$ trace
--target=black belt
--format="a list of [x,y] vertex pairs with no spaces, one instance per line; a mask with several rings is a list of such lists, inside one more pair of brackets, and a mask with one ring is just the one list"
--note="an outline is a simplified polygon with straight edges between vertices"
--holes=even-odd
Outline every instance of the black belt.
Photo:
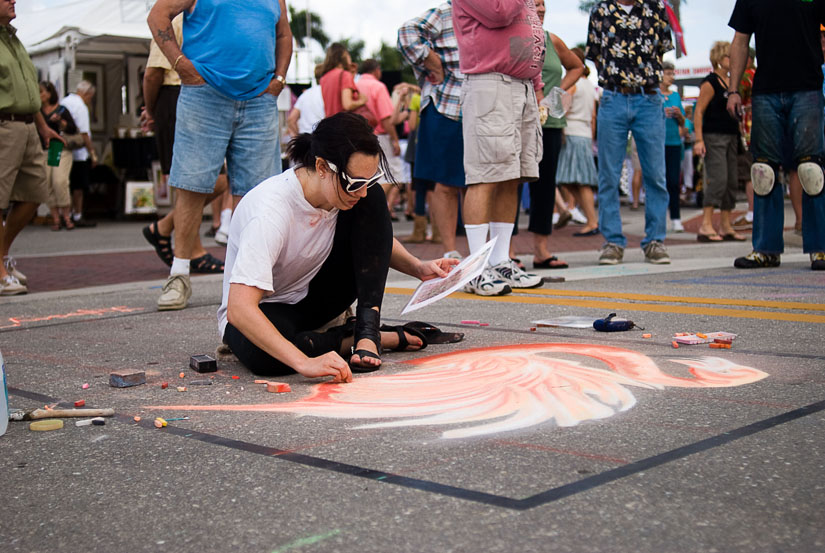
[[619,86],[607,85],[603,87],[607,90],[623,94],[655,94],[660,88],[656,85],[634,86]]
[[34,123],[34,114],[11,114],[13,113],[0,112],[0,121],[15,121],[27,123]]

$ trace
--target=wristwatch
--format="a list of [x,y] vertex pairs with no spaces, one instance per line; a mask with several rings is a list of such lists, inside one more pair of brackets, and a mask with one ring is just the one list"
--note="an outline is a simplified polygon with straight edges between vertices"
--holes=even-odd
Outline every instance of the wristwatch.
[[739,92],[737,91],[727,91],[724,93],[724,97],[725,99],[729,98],[730,95],[735,95],[733,94],[740,95],[741,98],[741,96]]
[[286,80],[284,76],[280,75],[275,75],[274,79],[279,82],[283,85],[286,86]]

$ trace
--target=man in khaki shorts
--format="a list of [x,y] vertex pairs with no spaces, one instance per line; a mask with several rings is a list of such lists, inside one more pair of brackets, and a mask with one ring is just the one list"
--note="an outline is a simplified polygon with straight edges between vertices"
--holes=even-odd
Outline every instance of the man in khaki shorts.
[[26,277],[15,268],[13,261],[8,255],[13,240],[34,215],[39,204],[48,200],[48,191],[46,183],[46,155],[41,145],[41,137],[47,145],[53,139],[63,141],[55,132],[48,127],[40,111],[41,104],[36,70],[10,22],[16,17],[14,0],[0,0],[0,75],[4,75],[4,81],[0,96],[0,210],[6,209],[13,203],[0,227],[0,242],[4,261],[0,266],[0,296],[27,293]]
[[458,43],[460,68],[465,77],[462,89],[462,117],[466,182],[468,186],[464,204],[465,229],[471,254],[481,249],[486,242],[488,234],[497,240],[489,260],[490,267],[465,287],[466,292],[487,296],[507,294],[514,288],[532,288],[542,285],[542,277],[524,272],[508,256],[518,202],[518,186],[523,182],[537,180],[542,148],[542,140],[537,101],[542,89],[541,74],[545,51],[544,34],[533,0],[453,0],[453,24]]

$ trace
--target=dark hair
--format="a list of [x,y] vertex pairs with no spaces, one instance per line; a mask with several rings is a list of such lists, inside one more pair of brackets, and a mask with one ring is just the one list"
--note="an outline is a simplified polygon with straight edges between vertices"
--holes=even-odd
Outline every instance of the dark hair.
[[364,74],[371,73],[380,68],[380,63],[376,60],[371,58],[363,61],[360,65],[358,71],[359,74]]
[[312,132],[299,134],[290,140],[286,152],[291,162],[314,172],[316,156],[337,165],[339,180],[343,183],[341,173],[345,171],[351,155],[357,152],[372,156],[379,155],[379,164],[390,182],[396,183],[372,127],[363,116],[349,112],[341,112],[320,121]]
[[49,95],[49,104],[58,104],[59,98],[56,89],[52,83],[48,81],[42,81],[38,84],[44,88]]
[[575,47],[569,50],[579,58],[582,63],[584,67],[583,74],[584,77],[588,77],[590,73],[590,69],[585,62],[585,55],[583,50],[579,47]]
[[329,46],[326,51],[326,56],[321,68],[321,76],[332,70],[340,67],[346,69],[345,64],[345,57],[348,53],[344,45],[336,42]]

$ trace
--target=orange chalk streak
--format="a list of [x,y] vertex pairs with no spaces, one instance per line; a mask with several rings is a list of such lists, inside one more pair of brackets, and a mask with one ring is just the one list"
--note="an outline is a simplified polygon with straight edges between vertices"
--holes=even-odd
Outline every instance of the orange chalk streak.
[[[552,421],[561,426],[573,426],[584,420],[601,419],[632,408],[637,401],[627,387],[663,389],[667,386],[689,388],[740,386],[767,378],[767,373],[717,357],[670,360],[688,366],[693,378],[678,377],[666,374],[647,356],[630,350],[602,345],[554,343],[481,348],[428,357],[406,362],[417,369],[401,374],[361,377],[348,384],[321,383],[304,399],[291,402],[244,405],[199,405],[145,406],[149,409],[278,412],[346,419],[396,419],[363,425],[358,428],[377,428],[434,425],[461,425],[442,433],[443,438],[465,438],[521,429]],[[582,355],[582,362],[553,357],[553,353]]]
[[144,308],[129,308],[125,306],[114,306],[114,307],[94,309],[79,309],[70,313],[60,314],[56,314],[38,317],[11,317],[7,320],[12,323],[9,325],[0,326],[0,329],[14,328],[19,327],[26,323],[30,323],[89,316],[100,316],[111,313],[130,313],[144,310]]

